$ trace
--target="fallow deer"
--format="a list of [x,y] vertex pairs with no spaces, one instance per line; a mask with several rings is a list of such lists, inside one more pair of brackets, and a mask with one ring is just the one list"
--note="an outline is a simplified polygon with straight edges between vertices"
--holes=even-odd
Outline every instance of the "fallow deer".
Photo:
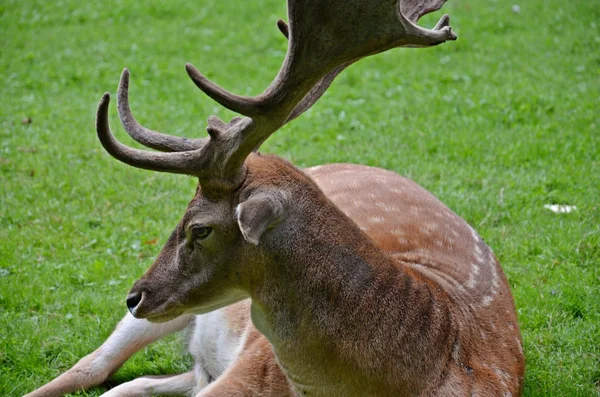
[[421,15],[440,8],[445,0],[310,1],[288,0],[289,26],[280,21],[278,26],[289,39],[288,53],[280,72],[265,93],[252,99],[231,94],[208,80],[191,65],[185,67],[195,84],[218,103],[245,116],[225,123],[215,117],[208,118],[208,139],[184,139],[144,129],[133,117],[128,104],[129,73],[125,69],[118,89],[118,110],[125,129],[137,142],[166,153],[150,152],[127,147],[116,140],[108,127],[109,94],[104,95],[97,110],[97,134],[103,146],[113,157],[134,167],[196,176],[200,180],[196,195],[151,268],[135,283],[127,299],[129,313],[105,343],[58,378],[29,396],[57,396],[101,383],[138,349],[169,333],[191,327],[190,350],[197,362],[192,372],[160,378],[143,377],[109,390],[108,396],[194,393],[199,396],[274,396],[297,395],[332,396],[516,396],[522,391],[524,360],[513,300],[505,277],[492,251],[467,223],[420,186],[389,171],[356,165],[329,165],[301,171],[279,157],[254,152],[275,131],[310,107],[344,68],[361,58],[399,46],[431,46],[456,38],[445,15],[432,31],[415,25]]

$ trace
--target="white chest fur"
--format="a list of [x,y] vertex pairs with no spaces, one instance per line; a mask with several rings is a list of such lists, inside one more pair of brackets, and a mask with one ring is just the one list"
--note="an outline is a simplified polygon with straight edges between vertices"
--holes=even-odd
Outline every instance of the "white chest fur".
[[208,382],[220,376],[225,370],[238,356],[243,345],[244,335],[234,331],[228,323],[225,308],[205,314],[196,316],[193,330],[189,344],[189,351],[195,359],[195,374],[197,381],[202,382],[203,381]]

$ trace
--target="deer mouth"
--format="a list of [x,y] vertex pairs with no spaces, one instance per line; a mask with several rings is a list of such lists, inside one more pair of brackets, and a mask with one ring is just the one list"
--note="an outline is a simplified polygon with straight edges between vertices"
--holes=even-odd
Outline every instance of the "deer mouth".
[[130,312],[135,318],[148,320],[148,321],[157,323],[171,320],[179,316],[185,312],[182,308],[175,305],[168,301],[158,305],[154,305],[150,302],[148,294],[144,291],[142,292],[131,292],[127,298],[127,305]]

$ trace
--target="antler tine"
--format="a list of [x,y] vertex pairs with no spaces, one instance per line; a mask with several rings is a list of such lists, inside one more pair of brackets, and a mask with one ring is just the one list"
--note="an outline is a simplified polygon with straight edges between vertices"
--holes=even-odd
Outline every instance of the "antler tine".
[[287,23],[283,20],[282,19],[278,19],[277,24],[277,26],[280,31],[284,36],[287,39],[289,39],[289,27]]
[[169,152],[191,151],[200,148],[203,143],[203,139],[190,139],[168,135],[143,127],[135,118],[132,113],[130,108],[128,95],[130,76],[129,70],[126,68],[122,71],[117,94],[118,113],[122,124],[127,133],[136,141],[143,145],[160,151]]
[[105,150],[115,158],[129,165],[140,168],[157,171],[191,175],[197,175],[201,173],[198,160],[204,158],[207,147],[208,139],[203,140],[202,145],[198,148],[192,151],[187,151],[175,153],[160,153],[141,150],[131,148],[117,141],[110,130],[108,119],[108,108],[110,100],[110,93],[105,93],[99,103],[97,111],[96,124],[96,128],[98,137]]
[[187,63],[185,66],[187,73],[196,86],[208,96],[223,106],[237,113],[250,117],[256,114],[256,109],[259,102],[258,98],[240,96],[232,93],[222,88],[207,78],[191,64]]

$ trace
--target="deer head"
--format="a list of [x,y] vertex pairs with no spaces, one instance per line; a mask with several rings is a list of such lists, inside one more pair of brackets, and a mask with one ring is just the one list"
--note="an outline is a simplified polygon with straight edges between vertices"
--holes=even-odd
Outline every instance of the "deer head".
[[100,142],[113,157],[135,167],[158,171],[191,175],[199,178],[199,186],[182,219],[150,269],[132,288],[127,300],[128,307],[135,316],[155,321],[169,320],[185,312],[203,313],[233,303],[247,296],[246,287],[259,277],[265,260],[261,247],[261,238],[275,225],[288,222],[297,204],[295,194],[305,195],[311,191],[318,201],[318,188],[306,177],[285,161],[273,157],[251,154],[274,132],[314,104],[343,69],[359,59],[397,47],[424,47],[436,45],[456,38],[449,25],[449,17],[445,14],[431,31],[415,24],[422,15],[439,9],[446,0],[347,0],[343,1],[317,0],[304,1],[288,0],[289,26],[280,20],[278,27],[289,40],[288,50],[280,71],[264,93],[256,97],[242,97],[226,91],[209,80],[189,64],[185,67],[192,81],[206,94],[220,104],[242,115],[226,123],[213,116],[208,119],[208,138],[188,139],[167,135],[144,128],[134,119],[128,104],[129,71],[123,70],[118,91],[118,110],[124,128],[134,140],[163,153],[130,148],[117,141],[109,130],[108,119],[109,93],[103,95],[97,111],[97,131]]

